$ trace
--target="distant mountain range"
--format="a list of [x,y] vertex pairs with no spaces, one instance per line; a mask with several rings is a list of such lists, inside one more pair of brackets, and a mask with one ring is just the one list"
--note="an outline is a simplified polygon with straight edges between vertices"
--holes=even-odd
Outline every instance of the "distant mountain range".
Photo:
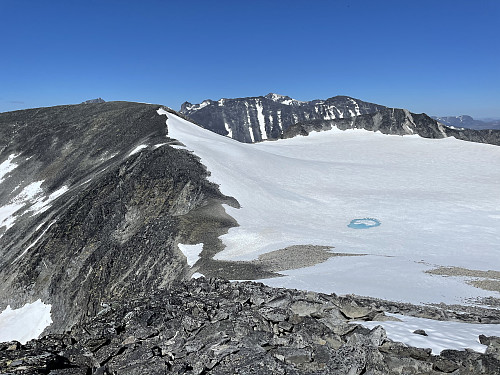
[[438,121],[443,124],[450,126],[463,128],[467,128],[480,130],[485,129],[500,129],[500,119],[493,119],[479,120],[475,119],[470,116],[466,115],[461,115],[459,116],[448,116],[442,117],[432,116],[432,118]]
[[427,138],[443,138],[452,136],[462,140],[500,145],[500,130],[486,130],[485,123],[466,116],[439,118],[432,118],[425,114],[415,114],[403,109],[389,108],[385,106],[367,102],[346,96],[336,96],[325,100],[299,101],[286,96],[271,93],[264,96],[230,99],[206,100],[199,104],[183,103],[179,112],[203,127],[216,133],[230,137],[241,142],[252,143],[270,139],[288,138],[300,134],[305,135],[312,131],[324,130],[336,127],[342,129],[361,128],[386,134],[409,135],[417,135]]

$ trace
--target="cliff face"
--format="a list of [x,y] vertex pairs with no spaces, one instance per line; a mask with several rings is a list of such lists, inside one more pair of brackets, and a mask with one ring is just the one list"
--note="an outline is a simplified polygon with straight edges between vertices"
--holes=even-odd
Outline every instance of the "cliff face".
[[[155,111],[161,106],[119,102],[109,102],[27,110],[0,114],[0,161],[5,172],[1,180],[0,205],[2,209],[0,221],[0,310],[10,304],[14,308],[39,299],[52,306],[53,323],[48,330],[59,332],[95,314],[107,299],[145,295],[154,290],[190,276],[184,255],[178,250],[177,243],[197,243],[199,235],[194,229],[198,211],[225,203],[235,203],[219,193],[217,186],[206,181],[207,171],[194,155],[170,146],[173,141],[167,137],[166,118]],[[222,214],[215,215],[201,224],[206,236],[213,236],[213,241],[234,223]]]
[[349,129],[363,129],[371,131],[379,131],[384,134],[403,135],[418,135],[425,138],[444,138],[453,136],[455,138],[467,141],[500,145],[500,130],[477,130],[462,128],[456,128],[444,125],[433,119],[425,114],[415,114],[403,109],[386,108],[378,112],[349,118],[326,120],[316,120],[299,123],[289,127],[283,134],[281,138],[291,138],[297,135],[306,135],[313,131],[320,131],[332,129],[334,127],[344,130]]
[[238,141],[250,143],[277,138],[292,125],[301,122],[313,120],[328,120],[355,116],[379,111],[386,107],[343,96],[338,96],[323,100],[315,100],[306,102],[298,101],[289,97],[270,93],[266,96],[231,99],[222,99],[218,101],[206,100],[199,104],[193,104],[185,102],[179,111],[205,128],[219,134],[228,136]]

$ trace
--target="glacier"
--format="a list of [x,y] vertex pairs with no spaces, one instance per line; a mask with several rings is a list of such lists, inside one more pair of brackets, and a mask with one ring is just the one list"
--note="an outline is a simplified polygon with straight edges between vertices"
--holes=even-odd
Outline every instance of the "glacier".
[[[334,247],[334,252],[366,255],[355,257],[334,257],[323,263],[310,267],[283,271],[284,277],[260,280],[271,286],[303,289],[326,293],[355,294],[413,303],[479,304],[479,298],[490,296],[500,297],[500,293],[477,288],[467,283],[472,278],[435,275],[425,272],[440,267],[461,267],[474,270],[500,270],[500,195],[498,189],[500,170],[491,166],[500,165],[500,148],[496,146],[462,141],[453,138],[439,139],[426,139],[416,135],[397,136],[357,129],[343,131],[336,129],[288,139],[254,144],[244,144],[203,129],[169,112],[167,123],[169,136],[178,140],[198,156],[211,173],[210,180],[218,184],[222,193],[238,200],[240,208],[225,206],[226,212],[240,224],[221,237],[226,248],[214,257],[220,260],[246,261],[257,259],[259,255],[289,246],[310,244]],[[355,230],[347,226],[355,218],[376,218],[383,224],[366,230]]]

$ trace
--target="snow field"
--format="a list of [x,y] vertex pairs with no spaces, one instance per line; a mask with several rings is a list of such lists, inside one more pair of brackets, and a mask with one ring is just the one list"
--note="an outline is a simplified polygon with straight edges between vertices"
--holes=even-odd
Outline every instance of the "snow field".
[[42,333],[44,329],[52,323],[50,311],[51,311],[51,305],[44,304],[41,300],[38,300],[33,303],[25,305],[19,309],[11,309],[9,305],[4,311],[0,313],[0,342],[4,342],[14,340],[19,341],[21,344],[25,344],[26,342],[36,338]]
[[187,260],[187,262],[190,267],[194,266],[197,261],[200,259],[199,255],[201,252],[203,248],[203,244],[202,243],[193,245],[178,244],[178,246],[181,251],[185,256]]
[[[439,321],[428,319],[412,317],[394,314],[386,314],[402,320],[401,322],[396,321],[378,322],[374,321],[364,322],[356,322],[370,329],[380,325],[386,330],[387,337],[393,341],[402,342],[410,346],[422,348],[432,348],[432,354],[439,355],[441,351],[446,349],[463,350],[468,348],[478,352],[484,353],[487,347],[479,343],[479,335],[483,334],[487,336],[500,336],[500,326],[489,324],[475,324],[447,321]],[[419,335],[412,332],[419,329],[423,329],[428,336]]]
[[[219,184],[222,193],[237,198],[242,208],[224,207],[240,224],[221,237],[226,247],[216,258],[226,260],[253,260],[261,254],[288,246],[304,244],[332,246],[335,252],[364,254],[368,256],[333,258],[317,266],[282,272],[288,276],[264,281],[270,285],[304,289],[330,293],[352,293],[415,303],[443,302],[448,303],[466,303],[473,298],[489,296],[499,297],[500,293],[477,289],[465,283],[465,278],[430,275],[423,272],[441,266],[455,266],[478,270],[500,270],[500,196],[497,185],[500,180],[500,169],[491,167],[500,164],[500,147],[461,141],[452,138],[437,140],[411,136],[390,136],[358,129],[343,131],[337,129],[284,140],[254,144],[243,144],[203,129],[169,113],[168,118],[169,136],[177,139],[198,155],[211,173],[210,180]],[[347,227],[351,220],[364,217],[378,219],[382,225],[358,231]]]

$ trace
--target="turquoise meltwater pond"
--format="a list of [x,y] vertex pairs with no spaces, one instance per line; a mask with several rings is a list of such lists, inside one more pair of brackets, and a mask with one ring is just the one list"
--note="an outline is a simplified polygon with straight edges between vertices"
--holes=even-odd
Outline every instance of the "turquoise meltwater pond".
[[378,219],[372,218],[361,218],[359,219],[353,219],[348,226],[349,228],[356,229],[366,229],[376,227],[381,225],[381,223]]

